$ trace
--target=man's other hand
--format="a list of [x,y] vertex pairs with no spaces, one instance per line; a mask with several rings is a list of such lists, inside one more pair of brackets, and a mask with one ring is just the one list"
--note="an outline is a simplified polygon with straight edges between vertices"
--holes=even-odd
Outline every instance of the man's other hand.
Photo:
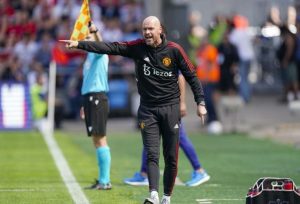
[[201,122],[204,126],[206,115],[207,115],[207,111],[205,106],[204,105],[200,105],[200,103],[197,107],[197,115],[201,118]]

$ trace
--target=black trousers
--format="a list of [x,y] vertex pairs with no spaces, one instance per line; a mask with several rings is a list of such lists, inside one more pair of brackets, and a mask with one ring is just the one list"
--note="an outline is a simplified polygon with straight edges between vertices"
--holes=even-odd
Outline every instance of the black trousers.
[[149,185],[149,190],[151,191],[155,190],[158,191],[159,187],[159,174],[160,176],[159,168],[160,146],[160,139],[162,136],[162,140],[163,154],[165,163],[163,179],[164,189],[164,195],[171,195],[177,174],[178,149],[179,145],[179,136],[180,114],[179,104],[174,104],[170,105],[158,107],[159,106],[154,107],[150,106],[140,105],[138,112],[138,118],[143,140],[144,147],[147,153],[147,161]]

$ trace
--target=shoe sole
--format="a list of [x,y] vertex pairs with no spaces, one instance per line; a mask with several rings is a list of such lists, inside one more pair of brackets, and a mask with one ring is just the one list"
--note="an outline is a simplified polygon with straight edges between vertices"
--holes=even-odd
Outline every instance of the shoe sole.
[[190,187],[194,187],[202,184],[208,181],[209,179],[210,181],[210,176],[208,176],[206,177],[200,181],[193,184],[187,185],[186,186]]
[[148,183],[144,182],[146,183],[138,182],[123,182],[126,184],[134,186],[147,186],[150,184],[147,182]]
[[107,190],[111,190],[113,188],[98,188],[95,190],[101,190],[99,191],[104,190],[104,191]]
[[[150,200],[148,199],[150,198],[146,198],[143,204],[155,204],[155,202]],[[160,202],[156,203],[158,204]]]

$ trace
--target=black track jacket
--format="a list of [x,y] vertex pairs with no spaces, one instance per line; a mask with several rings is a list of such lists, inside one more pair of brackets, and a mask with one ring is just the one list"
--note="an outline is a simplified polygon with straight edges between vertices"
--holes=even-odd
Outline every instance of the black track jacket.
[[103,42],[79,41],[78,48],[86,51],[104,54],[115,55],[119,55],[131,58],[135,61],[136,67],[136,75],[138,91],[141,97],[141,104],[152,106],[161,106],[179,103],[180,97],[180,92],[178,82],[179,70],[183,75],[193,91],[195,100],[197,104],[204,103],[204,96],[202,86],[195,73],[194,67],[188,58],[181,46],[173,42],[167,41],[164,37],[162,44],[155,48],[146,45],[144,40],[140,39],[128,42],[112,42],[114,43]]

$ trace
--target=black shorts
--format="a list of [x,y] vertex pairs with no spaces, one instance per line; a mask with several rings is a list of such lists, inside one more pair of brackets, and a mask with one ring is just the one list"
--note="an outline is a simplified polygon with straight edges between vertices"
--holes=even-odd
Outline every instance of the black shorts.
[[85,118],[85,122],[88,136],[96,135],[99,136],[106,136],[106,127],[109,110],[108,98],[106,94],[103,92],[99,92],[101,93],[93,93],[85,94],[83,97],[83,103]]

